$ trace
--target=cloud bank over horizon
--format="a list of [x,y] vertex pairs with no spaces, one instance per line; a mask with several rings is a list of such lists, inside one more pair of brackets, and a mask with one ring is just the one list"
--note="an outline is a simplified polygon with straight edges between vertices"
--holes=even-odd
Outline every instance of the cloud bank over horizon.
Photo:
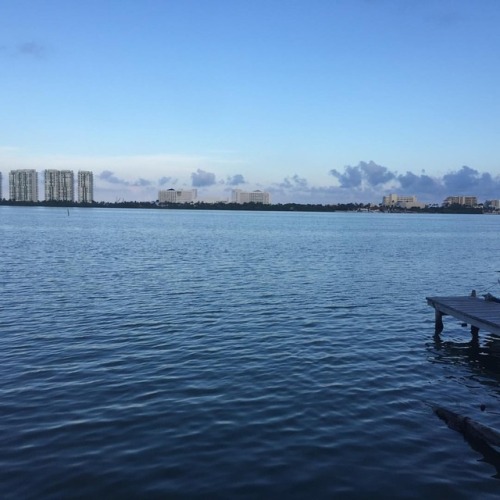
[[488,172],[481,173],[475,169],[464,165],[458,170],[449,172],[441,177],[429,176],[423,170],[419,175],[407,170],[403,175],[384,166],[379,165],[372,161],[368,162],[361,161],[357,166],[345,166],[343,173],[334,169],[330,170],[330,175],[337,179],[341,189],[347,189],[357,192],[376,192],[383,194],[392,191],[405,195],[415,195],[423,201],[431,201],[453,195],[473,195],[481,199],[493,198],[497,199],[500,195],[500,175],[495,176]]
[[[361,161],[356,166],[348,165],[341,170],[332,168],[327,175],[335,181],[330,184],[319,184],[297,174],[287,176],[281,181],[266,184],[261,182],[253,183],[242,174],[235,174],[218,179],[216,173],[200,169],[190,173],[191,183],[181,183],[183,189],[196,188],[200,190],[199,197],[224,200],[228,199],[227,193],[232,189],[243,186],[247,191],[258,189],[268,191],[272,194],[273,203],[295,203],[330,204],[354,202],[380,204],[382,196],[392,192],[404,195],[415,195],[420,201],[430,203],[441,203],[447,196],[458,195],[474,195],[481,201],[500,198],[500,175],[482,172],[468,166],[463,166],[440,177],[427,175],[424,170],[418,174],[408,171],[401,173],[371,161]],[[104,171],[97,177],[110,188],[112,184],[126,187],[146,187],[153,198],[158,190],[177,183],[177,179],[165,176],[157,180],[140,178],[132,180],[121,179],[111,171]]]
[[195,155],[145,155],[133,157],[98,157],[94,158],[50,157],[40,159],[28,158],[18,154],[15,148],[0,147],[0,169],[3,173],[3,197],[8,196],[8,171],[21,168],[35,168],[39,173],[40,193],[43,193],[43,165],[47,168],[79,170],[90,170],[94,171],[95,197],[97,201],[150,201],[157,200],[159,189],[198,189],[199,200],[229,200],[231,189],[240,188],[250,191],[258,189],[271,192],[273,203],[334,204],[341,203],[380,203],[383,196],[389,193],[417,196],[420,201],[427,203],[441,203],[448,195],[474,195],[481,201],[500,198],[500,175],[482,171],[466,165],[439,176],[427,174],[424,169],[417,173],[408,170],[402,171],[379,164],[372,160],[324,171],[322,176],[310,177],[295,172],[281,179],[272,179],[274,172],[271,167],[263,174],[239,160],[233,162]]

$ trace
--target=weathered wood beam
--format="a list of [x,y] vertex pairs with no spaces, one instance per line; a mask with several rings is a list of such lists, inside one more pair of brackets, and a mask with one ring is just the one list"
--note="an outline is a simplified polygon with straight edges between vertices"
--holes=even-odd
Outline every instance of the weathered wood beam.
[[494,429],[488,427],[475,421],[470,418],[446,409],[445,408],[431,405],[434,412],[439,418],[446,422],[450,428],[457,431],[470,438],[479,439],[490,445],[496,446],[500,446],[500,433]]

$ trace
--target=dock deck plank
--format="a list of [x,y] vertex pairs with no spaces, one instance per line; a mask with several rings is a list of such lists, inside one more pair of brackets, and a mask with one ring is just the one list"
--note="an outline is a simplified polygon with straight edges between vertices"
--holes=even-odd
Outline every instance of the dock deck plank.
[[469,296],[451,297],[426,297],[427,303],[431,306],[438,312],[444,315],[450,315],[476,328],[483,330],[483,329],[496,334],[500,334],[500,303],[492,301],[487,301],[481,298]]

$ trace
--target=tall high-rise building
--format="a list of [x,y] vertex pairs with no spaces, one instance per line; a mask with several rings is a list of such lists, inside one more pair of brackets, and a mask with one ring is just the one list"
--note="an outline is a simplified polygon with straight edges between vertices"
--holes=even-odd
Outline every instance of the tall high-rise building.
[[2,174],[0,171],[0,200],[2,200],[3,199],[2,194]]
[[78,171],[78,203],[93,203],[93,171]]
[[74,202],[74,173],[70,170],[45,170],[44,175],[45,197],[45,201],[67,201]]
[[11,201],[17,201],[38,202],[38,175],[35,169],[23,169],[21,170],[12,170],[9,174],[9,196]]
[[74,202],[74,172],[71,170],[62,170],[60,173],[60,199],[64,201],[69,201]]
[[59,170],[45,170],[44,175],[45,201],[49,201],[54,200],[58,200],[59,175]]

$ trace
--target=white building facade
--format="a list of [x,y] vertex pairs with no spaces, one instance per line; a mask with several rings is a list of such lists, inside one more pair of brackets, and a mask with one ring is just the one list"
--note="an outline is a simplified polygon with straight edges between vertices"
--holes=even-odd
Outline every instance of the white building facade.
[[169,189],[167,190],[160,190],[158,194],[158,199],[159,203],[193,203],[197,198],[197,189],[185,190],[179,190]]
[[36,202],[38,201],[38,175],[35,169],[23,169],[21,170],[12,170],[9,174],[9,197],[11,201]]
[[395,194],[390,194],[383,197],[382,205],[386,207],[393,207],[410,209],[411,208],[424,208],[425,204],[417,201],[416,196],[403,196]]
[[60,173],[60,199],[63,201],[69,201],[74,202],[74,172],[71,170],[62,170]]
[[450,196],[445,199],[443,204],[446,205],[459,205],[472,207],[477,206],[477,197],[473,196]]
[[255,203],[266,204],[266,205],[271,203],[269,193],[258,190],[251,192],[246,192],[239,189],[233,189],[232,192],[231,202],[240,204],[249,203]]
[[92,203],[94,200],[93,171],[78,171],[78,203]]
[[70,170],[45,170],[44,175],[45,199],[47,201],[65,201],[74,202],[74,172]]

